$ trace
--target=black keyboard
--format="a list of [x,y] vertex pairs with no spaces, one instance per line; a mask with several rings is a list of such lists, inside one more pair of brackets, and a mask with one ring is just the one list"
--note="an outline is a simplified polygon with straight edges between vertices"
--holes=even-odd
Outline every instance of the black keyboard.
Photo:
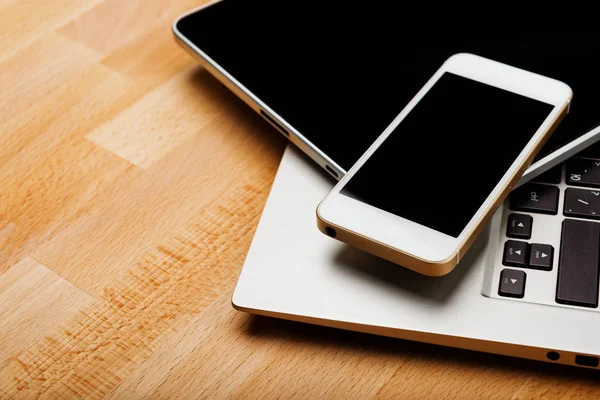
[[495,272],[498,296],[520,299],[547,304],[598,309],[600,273],[600,143],[589,148],[512,192],[505,206],[501,236],[502,243]]

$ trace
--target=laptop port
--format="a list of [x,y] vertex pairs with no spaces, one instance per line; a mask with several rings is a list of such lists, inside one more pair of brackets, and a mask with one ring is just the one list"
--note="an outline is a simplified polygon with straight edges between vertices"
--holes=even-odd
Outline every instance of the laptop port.
[[337,235],[337,234],[336,230],[330,227],[326,227],[325,230],[325,231],[329,237],[335,238]]
[[285,129],[271,117],[271,116],[261,109],[260,112],[261,116],[262,116],[275,127],[282,133],[287,137],[290,137],[289,132]]
[[560,358],[560,354],[559,353],[554,351],[551,351],[547,353],[547,358],[552,361],[556,361]]
[[590,367],[594,367],[594,368],[599,366],[599,359],[600,358],[596,357],[581,355],[576,355],[575,360],[576,364],[583,366]]

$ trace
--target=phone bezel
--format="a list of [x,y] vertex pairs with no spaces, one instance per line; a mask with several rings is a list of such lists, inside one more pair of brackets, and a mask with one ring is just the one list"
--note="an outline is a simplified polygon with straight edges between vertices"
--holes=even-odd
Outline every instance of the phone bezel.
[[[522,173],[537,153],[562,115],[567,111],[572,97],[572,92],[569,86],[559,81],[467,53],[453,55],[445,62],[343,178],[324,199],[317,208],[317,216],[323,223],[340,229],[360,240],[374,242],[423,262],[443,265],[459,259],[461,248],[466,244],[482,222],[489,217],[514,186]],[[496,87],[554,105],[553,109],[525,147],[462,231],[456,238],[377,208],[341,194],[340,191],[360,168],[434,85],[446,71]]]

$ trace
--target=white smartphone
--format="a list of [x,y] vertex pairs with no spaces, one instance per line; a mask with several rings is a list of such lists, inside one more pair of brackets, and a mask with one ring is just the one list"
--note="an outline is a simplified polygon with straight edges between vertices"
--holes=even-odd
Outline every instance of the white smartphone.
[[325,234],[425,275],[440,276],[448,273],[455,267],[494,212],[517,182],[568,111],[572,96],[572,89],[563,82],[471,54],[461,53],[450,57],[437,71],[344,177],[317,207],[318,228]]

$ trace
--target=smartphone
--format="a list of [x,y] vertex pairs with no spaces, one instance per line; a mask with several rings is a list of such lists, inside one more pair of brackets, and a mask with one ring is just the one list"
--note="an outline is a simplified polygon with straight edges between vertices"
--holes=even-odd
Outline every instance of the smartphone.
[[425,275],[440,276],[449,273],[458,263],[497,208],[501,204],[569,110],[572,97],[572,89],[562,82],[472,54],[460,53],[447,59],[415,96],[317,207],[318,228],[327,235]]

